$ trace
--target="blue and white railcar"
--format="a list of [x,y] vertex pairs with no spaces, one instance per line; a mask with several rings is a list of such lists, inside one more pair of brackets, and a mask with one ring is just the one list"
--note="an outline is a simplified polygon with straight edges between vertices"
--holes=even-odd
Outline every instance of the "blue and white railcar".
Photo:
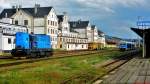
[[135,44],[132,42],[120,42],[119,46],[118,46],[120,50],[130,50],[135,49]]

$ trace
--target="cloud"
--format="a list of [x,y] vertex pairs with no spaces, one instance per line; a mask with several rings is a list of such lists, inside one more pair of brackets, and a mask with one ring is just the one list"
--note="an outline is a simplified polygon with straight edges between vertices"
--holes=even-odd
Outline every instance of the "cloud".
[[[99,27],[101,27],[102,31],[106,32],[108,34],[122,36],[124,37],[129,35],[133,33],[130,29],[129,26],[134,24],[135,19],[133,19],[133,17],[137,17],[138,14],[144,15],[144,14],[145,12],[142,10],[138,10],[139,8],[142,9],[148,9],[148,11],[150,1],[148,0],[0,0],[0,9],[5,8],[11,7],[12,5],[16,5],[21,4],[23,8],[24,7],[32,7],[36,4],[35,3],[42,5],[40,6],[53,6],[55,9],[57,14],[59,14],[65,11],[66,12],[68,12],[69,16],[71,19],[72,20],[76,20],[80,19],[85,20],[89,20],[94,24],[95,24]],[[148,12],[145,14],[149,14],[150,12]],[[121,25],[118,25],[119,24]]]
[[135,7],[142,6],[149,5],[147,4],[148,0],[77,0],[77,2],[87,7],[99,8],[99,9],[107,12],[114,13],[115,11],[114,12],[114,7],[120,6],[125,7],[132,7],[130,8]]
[[4,0],[0,0],[0,6],[1,8],[5,8],[10,7],[10,3],[9,3]]

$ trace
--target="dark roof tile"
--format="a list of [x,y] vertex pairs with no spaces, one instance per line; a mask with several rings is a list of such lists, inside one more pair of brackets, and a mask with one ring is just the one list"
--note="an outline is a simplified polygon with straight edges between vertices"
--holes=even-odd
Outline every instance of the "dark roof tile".
[[92,30],[93,30],[97,27],[94,25],[91,26]]
[[73,28],[86,28],[88,26],[89,22],[90,21],[70,21],[72,22],[68,22],[70,23],[70,27]]
[[59,23],[63,21],[63,19],[64,15],[57,15],[58,21]]
[[[52,8],[53,7],[39,7],[37,8],[37,12],[35,15],[34,8],[20,8],[20,10],[22,10],[28,14],[34,17],[43,17],[47,15],[48,15]],[[16,9],[4,9],[0,15],[0,19],[1,18],[5,17],[6,12],[8,17],[9,18],[16,13]]]

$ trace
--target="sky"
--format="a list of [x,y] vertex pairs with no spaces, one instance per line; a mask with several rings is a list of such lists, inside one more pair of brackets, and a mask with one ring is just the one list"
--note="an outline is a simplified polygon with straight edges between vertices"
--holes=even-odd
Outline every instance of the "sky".
[[70,20],[80,20],[78,19],[85,20],[89,20],[93,26],[94,25],[95,25],[102,31],[106,34],[112,36],[116,36],[116,37],[133,39],[134,38],[138,38],[138,37],[134,32],[130,30],[130,27],[135,27],[139,16],[143,19],[146,20],[150,19],[150,8],[149,10],[150,4],[150,0],[0,0],[0,11],[1,11],[5,8],[10,8],[14,5],[22,5],[22,7],[34,7],[35,3],[38,4],[40,4],[42,6],[53,6],[56,11],[57,14],[61,14],[66,11],[70,18]]

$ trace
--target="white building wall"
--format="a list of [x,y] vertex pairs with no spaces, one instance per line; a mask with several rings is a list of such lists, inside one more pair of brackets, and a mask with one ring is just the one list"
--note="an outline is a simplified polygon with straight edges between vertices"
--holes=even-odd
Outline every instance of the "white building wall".
[[25,25],[24,22],[24,20],[28,20],[28,25],[27,26],[29,29],[29,33],[32,31],[33,27],[33,17],[30,16],[21,10],[20,10],[10,18],[13,18],[13,24],[15,24],[15,21],[18,21],[18,25]]
[[94,37],[93,35],[94,41],[94,42],[98,42],[98,29],[95,27],[94,31],[93,29]]
[[[0,22],[0,52],[7,51],[11,51],[14,47],[15,49],[15,41],[14,43],[15,39],[14,41],[15,37],[14,35],[17,33],[15,32],[27,32],[27,28],[23,26],[14,25],[12,24],[4,23]],[[8,41],[9,38],[9,43]]]
[[106,44],[105,37],[99,37],[98,40],[98,42],[103,44],[105,48],[106,46]]
[[43,18],[34,18],[34,33],[37,34],[45,34],[45,30],[46,28],[45,23],[45,19]]
[[61,23],[62,31],[63,33],[67,33],[70,32],[69,17],[65,14],[63,18],[63,22]]
[[93,34],[92,31],[91,26],[88,26],[86,29],[86,33],[87,37],[85,37],[89,39],[88,40],[89,43],[93,41],[92,40],[93,36],[92,38]]
[[74,29],[77,33],[78,31],[81,38],[86,38],[86,29],[80,28],[76,29]]
[[[4,51],[9,51],[15,48],[14,39],[16,38],[13,36],[9,36],[3,35],[2,38],[2,46],[3,44],[2,49]],[[11,43],[8,43],[8,39],[11,39]]]
[[88,46],[87,48],[88,44],[67,44],[67,50],[87,50],[88,48]]
[[0,21],[1,22],[12,24],[12,22],[13,20],[9,18],[2,18]]
[[[62,38],[62,42],[59,43],[62,43],[62,49],[69,50],[84,50],[88,49],[87,39],[86,36],[87,36],[86,33],[86,29],[84,28],[78,28],[73,30],[77,32],[74,32],[70,31],[70,27],[69,20],[68,16],[65,14],[64,13],[63,20],[64,21],[60,22],[59,27],[61,30],[61,35],[63,36],[59,38]],[[86,39],[86,43],[85,41]],[[83,44],[83,48],[82,46]]]
[[[47,34],[50,35],[50,36],[52,40],[51,41],[52,48],[57,49],[58,36],[57,38],[58,34],[58,19],[54,9],[51,9],[51,10],[47,17],[46,22],[45,24],[47,28],[46,27],[47,31]],[[55,22],[54,23],[52,26],[51,22]],[[49,25],[48,23],[49,21]]]

